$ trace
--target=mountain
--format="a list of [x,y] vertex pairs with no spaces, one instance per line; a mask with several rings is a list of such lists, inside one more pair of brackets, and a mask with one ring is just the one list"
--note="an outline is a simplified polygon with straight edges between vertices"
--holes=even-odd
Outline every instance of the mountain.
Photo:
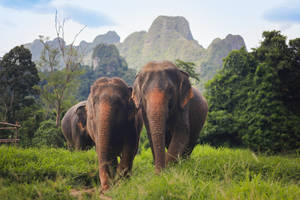
[[204,82],[211,79],[214,75],[216,71],[222,68],[223,60],[228,54],[231,51],[235,49],[239,49],[243,47],[246,47],[245,43],[243,39],[240,35],[235,35],[229,34],[223,39],[217,38],[213,40],[206,50],[205,53],[204,57],[200,60],[200,68],[197,70],[200,71],[200,79]]
[[126,62],[124,58],[120,56],[119,52],[115,45],[111,44],[102,44],[97,45],[93,50],[92,57],[92,66],[80,66],[86,72],[80,76],[79,79],[81,83],[77,92],[77,98],[81,100],[86,100],[90,92],[90,88],[94,81],[101,77],[121,77],[128,85],[132,85],[136,74],[136,70],[128,67]]
[[85,54],[86,54],[92,51],[97,45],[102,44],[115,44],[120,42],[120,36],[114,31],[109,31],[105,34],[104,34],[96,36],[93,42],[89,43],[83,40],[84,41],[81,41],[78,47],[78,50]]
[[[120,42],[120,38],[118,34],[114,31],[108,31],[107,33],[100,35],[99,35],[90,43],[85,41],[81,41],[79,45],[74,47],[79,51],[80,55],[84,55],[83,62],[86,64],[91,64],[92,58],[91,58],[93,50],[97,45],[102,44],[115,44]],[[40,59],[40,57],[44,47],[40,40],[36,39],[32,43],[28,43],[24,45],[27,48],[31,51],[32,55],[32,60],[37,63]],[[52,48],[57,48],[59,47],[58,38],[53,39],[55,40],[51,40],[47,42]],[[65,46],[65,42],[63,41],[63,42]],[[62,60],[60,62],[62,65]]]
[[93,65],[92,57],[93,51],[94,48],[100,44],[115,44],[120,43],[120,36],[114,31],[109,31],[105,34],[104,34],[96,36],[93,42],[89,43],[85,41],[81,41],[78,47],[77,48],[81,55],[84,55],[83,60],[83,64],[91,66]]
[[148,32],[144,31],[138,32],[133,33],[126,38],[123,43],[117,44],[119,50],[121,55],[125,58],[128,63],[129,67],[139,69],[148,62],[152,60],[170,60],[181,59],[181,60],[194,62],[198,60],[204,55],[205,49],[194,40],[190,30],[188,21],[183,17],[178,16],[176,17],[162,16],[158,16],[153,22]]
[[[203,88],[203,83],[212,78],[216,71],[222,68],[223,59],[230,51],[246,46],[242,36],[229,34],[223,39],[218,38],[214,39],[207,49],[203,48],[194,38],[191,32],[188,21],[184,17],[178,16],[158,16],[153,22],[147,32],[145,31],[131,33],[121,44],[119,35],[114,31],[109,31],[105,34],[99,35],[91,42],[81,41],[79,45],[75,48],[84,56],[82,61],[84,65],[93,66],[93,49],[100,44],[112,44],[116,45],[122,57],[124,57],[128,64],[128,67],[138,70],[148,62],[154,60],[169,60],[174,61],[177,59],[195,63],[197,67],[196,71],[200,72],[201,88]],[[36,40],[31,43],[24,45],[32,51],[34,61],[39,60],[43,47],[39,40]],[[53,41],[49,41],[53,46],[57,45],[54,39]]]
[[155,19],[147,32],[145,31],[137,32],[133,33],[126,38],[123,43],[116,44],[121,54],[126,59],[128,66],[138,70],[148,62],[152,60],[169,60],[174,61],[178,59],[195,63],[197,67],[196,71],[200,72],[201,88],[203,88],[203,83],[212,78],[216,71],[222,67],[223,59],[231,51],[235,49],[239,49],[246,44],[241,36],[229,34],[223,39],[217,38],[211,43],[207,49],[204,49],[193,37],[187,20],[183,17],[178,16],[174,17],[166,16],[160,16]]

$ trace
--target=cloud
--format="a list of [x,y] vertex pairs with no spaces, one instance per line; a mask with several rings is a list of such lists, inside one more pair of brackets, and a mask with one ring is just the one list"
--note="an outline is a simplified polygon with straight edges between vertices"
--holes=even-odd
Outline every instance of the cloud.
[[51,2],[51,0],[0,0],[0,5],[4,6],[3,7],[20,10],[34,10],[42,6],[43,7]]
[[263,18],[271,22],[285,23],[292,24],[300,23],[300,3],[297,3],[289,2],[289,4],[285,4],[268,10],[263,14]]
[[98,11],[93,10],[89,9],[82,8],[71,6],[62,6],[63,14],[64,14],[66,18],[72,19],[72,20],[84,25],[86,25],[93,28],[103,26],[111,26],[116,24],[108,17],[104,14]]
[[69,5],[65,5],[56,7],[51,4],[53,0],[0,0],[0,6],[16,10],[22,10],[29,11],[40,14],[53,14],[57,10],[63,13],[63,17],[74,21],[92,28],[104,26],[111,26],[116,24],[110,18],[101,12],[85,8],[78,7]]
[[4,20],[6,19],[2,20],[1,19],[1,24],[6,27],[13,27],[17,26],[17,24],[10,20]]

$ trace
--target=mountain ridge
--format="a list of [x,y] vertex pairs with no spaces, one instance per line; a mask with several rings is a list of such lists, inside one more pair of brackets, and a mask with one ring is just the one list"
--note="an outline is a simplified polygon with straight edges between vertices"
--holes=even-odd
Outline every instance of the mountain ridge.
[[[223,39],[217,38],[212,41],[206,49],[195,40],[190,29],[188,20],[181,16],[158,16],[152,23],[147,32],[145,31],[133,32],[126,37],[123,42],[120,42],[120,36],[114,31],[108,31],[107,33],[96,36],[92,42],[81,41],[76,47],[79,52],[84,55],[82,62],[86,65],[92,66],[93,64],[92,58],[93,50],[96,46],[102,43],[107,44],[114,44],[118,49],[122,57],[124,57],[128,64],[128,67],[138,70],[148,62],[154,60],[167,60],[174,61],[178,59],[189,62],[194,62],[196,65],[196,69],[200,74],[200,79],[209,80],[214,75],[216,71],[222,67],[223,59],[232,50],[241,48],[246,45],[242,36],[238,35],[229,34]],[[29,48],[32,52],[34,61],[38,61],[42,50],[42,46],[39,40],[35,40],[31,43],[25,44],[25,47]],[[48,42],[55,47],[55,39]]]

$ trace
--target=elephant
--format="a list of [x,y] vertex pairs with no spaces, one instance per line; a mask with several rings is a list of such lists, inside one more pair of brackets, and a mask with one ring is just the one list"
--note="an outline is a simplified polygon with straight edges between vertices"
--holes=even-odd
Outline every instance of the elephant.
[[69,148],[73,147],[77,150],[86,150],[94,146],[94,144],[87,132],[86,125],[87,118],[86,107],[86,101],[83,101],[73,106],[67,111],[62,120],[61,125],[62,131],[65,138],[67,142],[67,144]]
[[[137,109],[142,110],[142,114],[153,156],[153,160],[155,165],[155,170],[158,174],[168,163],[177,161],[179,157],[189,157],[196,143],[202,128],[205,122],[208,110],[208,106],[206,100],[197,89],[192,87],[187,73],[178,69],[171,61],[166,61],[156,62],[152,61],[142,67],[135,80],[133,86],[132,99],[133,99]],[[167,147],[167,152],[164,151]]]
[[[108,189],[112,179],[117,173],[121,176],[128,176],[132,168],[134,158],[137,152],[140,134],[143,123],[142,120],[142,114],[136,110],[132,99],[131,98],[132,88],[127,85],[121,78],[108,78],[104,77],[95,81],[91,87],[91,91],[88,97],[87,104],[87,126],[88,132],[95,143],[99,166],[99,176],[101,184],[101,190],[104,191]],[[120,155],[120,162],[116,159]]]

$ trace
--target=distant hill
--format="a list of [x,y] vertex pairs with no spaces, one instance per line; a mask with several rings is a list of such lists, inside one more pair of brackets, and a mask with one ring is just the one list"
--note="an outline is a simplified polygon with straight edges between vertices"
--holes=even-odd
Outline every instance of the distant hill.
[[[114,31],[108,31],[107,33],[100,35],[99,35],[90,43],[85,41],[81,41],[79,45],[75,47],[84,57],[83,60],[84,64],[91,65],[92,63],[92,57],[93,50],[97,45],[102,44],[115,44],[120,42],[120,38],[118,34]],[[36,62],[40,60],[40,57],[43,50],[43,46],[39,39],[35,39],[32,43],[28,43],[24,45],[27,48],[31,51],[32,55],[32,59]],[[58,39],[56,38],[47,42],[49,45],[54,48],[59,48]]]
[[119,52],[115,45],[111,44],[98,44],[93,50],[92,57],[92,65],[88,66],[80,66],[86,72],[79,77],[81,83],[77,92],[77,99],[83,100],[87,99],[90,92],[90,88],[94,81],[101,77],[121,77],[128,85],[132,85],[135,78],[136,70],[128,67],[126,62],[124,58],[120,56]]
[[202,82],[205,82],[213,77],[217,70],[221,69],[222,67],[223,62],[223,58],[227,56],[229,52],[235,49],[239,49],[243,47],[243,46],[246,47],[243,38],[239,35],[235,35],[229,34],[223,39],[218,38],[214,39],[210,45],[208,47],[205,52],[205,54],[201,60],[200,58],[200,64],[198,70],[199,72],[200,70],[200,79],[202,79]]
[[92,66],[93,65],[92,56],[94,48],[98,46],[100,44],[115,44],[120,43],[120,36],[114,31],[109,31],[105,34],[96,36],[93,42],[89,43],[85,41],[81,41],[78,47],[77,47],[79,52],[83,55],[84,55],[83,62],[86,65]]

